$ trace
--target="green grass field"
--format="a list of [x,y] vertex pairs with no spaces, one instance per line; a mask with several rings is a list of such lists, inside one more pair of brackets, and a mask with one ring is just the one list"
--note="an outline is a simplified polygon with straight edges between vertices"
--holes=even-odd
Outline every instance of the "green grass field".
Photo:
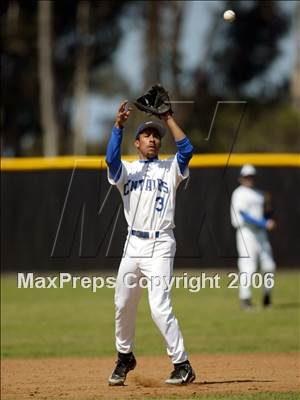
[[[115,354],[114,343],[114,289],[100,289],[95,293],[83,288],[72,289],[70,285],[60,289],[18,289],[16,275],[1,276],[1,345],[2,357],[12,357],[31,358],[55,356],[107,356]],[[254,301],[257,307],[253,312],[240,311],[239,306],[237,289],[227,289],[228,277],[223,272],[219,289],[202,289],[197,293],[192,293],[185,289],[173,289],[172,293],[174,309],[181,326],[189,353],[221,353],[292,352],[299,351],[299,294],[300,272],[279,272],[276,276],[274,295],[274,307],[268,311],[261,307],[261,289],[254,289]],[[145,290],[138,312],[136,336],[136,355],[166,355],[163,340],[151,319]],[[288,393],[258,393],[202,395],[192,395],[193,399],[206,400],[297,400],[300,393]],[[164,400],[182,398],[176,396],[160,398]]]
[[[106,356],[115,354],[114,343],[114,289],[99,289],[95,294],[89,289],[65,287],[61,289],[18,289],[16,285],[16,275],[2,276],[1,291],[1,328],[2,357],[90,356]],[[174,310],[181,326],[189,353],[289,352],[299,350],[299,271],[279,272],[276,276],[274,295],[274,307],[268,311],[261,308],[261,289],[254,289],[254,301],[258,307],[254,312],[246,312],[239,309],[237,289],[227,289],[228,278],[223,272],[220,289],[202,289],[197,293],[192,293],[183,288],[172,290]],[[165,355],[165,348],[163,340],[151,319],[145,290],[138,313],[136,336],[136,355]]]

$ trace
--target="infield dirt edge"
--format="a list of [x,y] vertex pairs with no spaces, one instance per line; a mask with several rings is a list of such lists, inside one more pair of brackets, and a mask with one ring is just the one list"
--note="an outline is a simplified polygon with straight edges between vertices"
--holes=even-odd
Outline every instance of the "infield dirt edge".
[[256,354],[191,355],[190,360],[197,375],[195,383],[182,387],[171,387],[163,383],[173,367],[167,356],[149,357],[137,357],[138,367],[128,375],[125,387],[108,387],[107,379],[115,365],[115,358],[61,358],[27,359],[3,359],[1,365],[2,387],[1,392],[3,400],[20,399],[70,399],[74,400],[89,399],[113,399],[126,398],[135,399],[151,397],[178,396],[186,397],[198,395],[270,392],[300,392],[299,379],[299,353],[260,353]]

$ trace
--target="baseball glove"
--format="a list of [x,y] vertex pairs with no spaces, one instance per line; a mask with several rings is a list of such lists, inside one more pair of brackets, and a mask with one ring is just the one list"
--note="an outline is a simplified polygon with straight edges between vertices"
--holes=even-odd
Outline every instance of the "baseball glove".
[[138,109],[149,114],[154,115],[160,118],[163,114],[168,113],[173,114],[173,110],[172,110],[170,101],[168,93],[162,85],[158,84],[153,86],[143,95],[136,100],[134,104]]
[[273,218],[274,214],[274,207],[273,207],[271,194],[269,192],[265,192],[264,195],[264,218],[268,219]]

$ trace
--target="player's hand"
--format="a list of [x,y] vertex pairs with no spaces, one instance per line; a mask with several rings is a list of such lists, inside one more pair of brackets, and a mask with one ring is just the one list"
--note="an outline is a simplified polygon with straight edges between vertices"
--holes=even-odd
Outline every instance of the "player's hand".
[[276,227],[276,222],[272,219],[268,219],[266,225],[266,229],[269,231],[271,231],[275,229]]
[[122,102],[120,106],[116,117],[115,126],[122,129],[127,120],[129,116],[132,109],[128,105],[128,100],[126,100]]
[[167,123],[171,120],[173,120],[173,118],[172,113],[168,112],[166,113],[161,115],[161,119],[166,123]]

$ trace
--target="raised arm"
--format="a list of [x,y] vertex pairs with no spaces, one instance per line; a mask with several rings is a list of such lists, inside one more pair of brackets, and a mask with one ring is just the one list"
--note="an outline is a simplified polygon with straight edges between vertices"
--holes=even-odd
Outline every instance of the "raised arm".
[[189,162],[192,157],[193,151],[193,147],[190,141],[182,130],[178,125],[175,120],[171,114],[168,113],[164,115],[163,114],[162,118],[169,129],[171,133],[174,138],[177,148],[177,155],[176,155],[180,170],[181,174],[183,174]]
[[120,151],[123,133],[123,128],[130,114],[131,109],[127,107],[128,102],[127,100],[122,102],[119,108],[109,142],[108,143],[106,155],[106,162],[108,166],[109,170],[109,174],[112,179],[117,182],[121,174],[122,166],[121,159],[121,155]]

